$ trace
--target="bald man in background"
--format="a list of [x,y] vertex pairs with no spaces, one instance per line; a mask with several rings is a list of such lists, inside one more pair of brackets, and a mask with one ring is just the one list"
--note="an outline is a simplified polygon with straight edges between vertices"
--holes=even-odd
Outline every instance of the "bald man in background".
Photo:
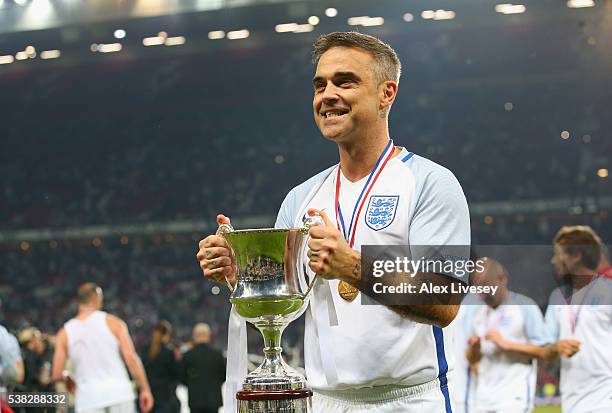
[[480,297],[485,304],[473,310],[465,324],[465,336],[469,337],[466,356],[477,379],[473,401],[474,413],[504,413],[531,412],[534,406],[535,389],[537,370],[537,359],[544,357],[545,353],[543,346],[546,342],[543,316],[539,308],[531,298],[513,292],[508,289],[508,271],[497,261],[490,258],[484,258],[483,271],[474,271],[471,279],[475,286],[483,286],[498,287],[494,294],[481,294]]
[[102,311],[103,297],[102,289],[94,283],[84,283],[77,289],[78,314],[64,325],[57,334],[55,352],[53,358],[52,381],[61,381],[66,379],[63,374],[67,359],[70,358],[74,366],[76,389],[76,413],[134,413],[135,409],[132,385],[125,365],[140,388],[139,405],[141,412],[146,413],[150,412],[154,402],[146,375],[140,359],[135,350],[126,323],[117,317]]
[[194,326],[192,334],[193,348],[184,354],[181,365],[181,381],[188,387],[189,406],[191,413],[217,413],[222,404],[221,387],[225,379],[225,360],[221,353],[211,346],[211,331],[209,325],[204,323],[199,323]]

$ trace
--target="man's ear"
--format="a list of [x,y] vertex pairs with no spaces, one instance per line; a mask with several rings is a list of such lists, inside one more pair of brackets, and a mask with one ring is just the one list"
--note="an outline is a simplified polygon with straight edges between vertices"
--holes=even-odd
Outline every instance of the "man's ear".
[[380,87],[380,111],[386,115],[389,111],[397,95],[398,87],[397,82],[392,81],[388,80],[383,82]]

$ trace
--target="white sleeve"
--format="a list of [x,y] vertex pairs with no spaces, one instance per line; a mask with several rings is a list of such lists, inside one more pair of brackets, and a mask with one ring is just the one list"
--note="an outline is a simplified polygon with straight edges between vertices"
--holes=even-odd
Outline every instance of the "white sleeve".
[[[411,252],[415,255],[412,246],[433,246],[437,247],[450,246],[450,248],[443,248],[442,251],[449,250],[443,255],[451,255],[467,261],[470,255],[469,251],[471,239],[469,210],[465,196],[459,183],[453,174],[448,170],[440,168],[428,171],[423,178],[422,186],[415,193],[416,203],[410,224],[409,235],[409,242],[411,246]],[[467,281],[466,273],[448,273],[446,274]]]
[[294,205],[295,201],[294,200],[294,189],[287,194],[280,207],[274,227],[278,229],[283,228],[292,228],[294,225],[294,215],[293,217],[295,207]]
[[548,342],[553,343],[559,340],[560,333],[559,322],[557,315],[558,311],[558,306],[554,305],[549,305],[547,308],[545,318],[545,331],[546,337]]
[[521,307],[523,312],[525,331],[529,343],[539,345],[545,344],[549,342],[545,329],[543,316],[538,306],[536,305],[522,305]]

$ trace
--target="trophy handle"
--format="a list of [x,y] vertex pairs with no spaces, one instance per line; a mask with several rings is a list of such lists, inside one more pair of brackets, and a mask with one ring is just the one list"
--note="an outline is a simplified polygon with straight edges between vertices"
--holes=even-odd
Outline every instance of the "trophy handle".
[[[231,224],[227,224],[223,223],[225,224],[219,224],[219,226],[216,232],[216,235],[224,237],[227,234],[235,231]],[[225,280],[231,294],[232,293],[233,293],[234,288],[226,277]],[[230,249],[232,249],[232,254],[236,255],[235,254],[230,244]]]
[[313,226],[320,225],[324,225],[324,223],[323,218],[318,214],[314,214],[316,215],[309,216],[305,219],[304,223],[304,227],[307,231]]
[[[310,228],[314,226],[320,225],[324,225],[324,222],[322,218],[319,214],[314,214],[316,215],[308,216],[305,220],[303,226],[304,231],[307,233]],[[308,284],[307,277],[307,272],[303,263],[304,261],[302,256],[299,261],[300,261],[300,267],[302,270],[302,278],[306,284],[304,296],[308,296],[310,292],[313,287],[317,277],[316,273],[311,282]],[[306,236],[304,240],[304,246],[301,250],[301,254],[307,255],[308,248],[307,243],[310,237]]]

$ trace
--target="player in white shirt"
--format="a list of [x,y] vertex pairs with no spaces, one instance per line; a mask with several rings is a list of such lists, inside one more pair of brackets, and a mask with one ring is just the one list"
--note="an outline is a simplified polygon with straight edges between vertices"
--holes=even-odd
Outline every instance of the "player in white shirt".
[[470,330],[468,326],[472,325],[472,319],[476,311],[478,311],[482,303],[478,295],[472,294],[468,294],[463,300],[459,311],[455,319],[449,327],[453,328],[454,339],[453,344],[453,351],[455,358],[455,362],[453,378],[453,385],[454,413],[468,413],[472,411],[474,398],[476,389],[476,381],[469,362],[466,355]]
[[142,413],[147,413],[153,408],[153,398],[143,366],[135,350],[126,325],[121,319],[102,311],[103,295],[101,288],[93,283],[85,283],[79,287],[77,295],[79,304],[77,316],[67,322],[57,335],[52,370],[52,381],[66,380],[63,374],[67,358],[71,359],[74,370],[74,382],[76,386],[76,396],[75,405],[77,413],[135,413],[134,399],[135,395],[126,369],[126,365],[140,388],[139,405]]
[[507,290],[507,272],[501,264],[494,259],[486,258],[483,271],[473,273],[472,278],[475,285],[499,286],[494,294],[480,295],[486,305],[479,306],[473,315],[468,326],[469,344],[467,353],[469,362],[477,364],[477,375],[476,392],[473,403],[475,413],[526,413],[532,411],[534,404],[535,389],[537,373],[537,359],[544,357],[545,353],[543,346],[546,342],[545,332],[542,313],[534,301],[527,297]]
[[551,261],[557,272],[562,285],[551,294],[546,314],[546,325],[550,340],[554,344],[548,347],[548,359],[560,358],[561,364],[560,387],[563,413],[612,413],[612,358],[610,354],[610,343],[612,343],[612,281],[602,277],[596,277],[600,253],[599,239],[590,227],[582,226],[562,227],[554,239],[554,255]]
[[18,341],[16,337],[10,333],[8,331],[3,325],[0,325],[0,398],[4,396],[4,393],[8,390],[12,390],[14,385],[22,383],[24,379],[24,365]]
[[[315,121],[325,138],[338,144],[340,162],[293,189],[284,200],[275,225],[282,228],[302,226],[306,214],[320,214],[326,224],[310,228],[309,268],[320,277],[310,301],[311,310],[306,313],[305,356],[307,379],[314,391],[313,406],[315,412],[392,412],[449,413],[452,409],[448,383],[453,366],[452,339],[445,328],[456,315],[459,305],[383,306],[379,305],[362,306],[359,289],[361,278],[360,249],[365,244],[392,245],[470,245],[469,213],[464,195],[458,182],[450,171],[405,149],[394,147],[388,133],[388,113],[396,97],[400,73],[400,62],[392,48],[373,37],[353,32],[331,34],[320,37],[313,48],[317,69],[313,81],[314,90],[313,109]],[[235,279],[234,269],[225,239],[210,235],[200,242],[197,257],[206,277],[221,282]],[[453,280],[450,276],[429,273],[416,276],[427,277],[439,285],[449,285]],[[219,223],[229,223],[228,217],[218,216]]]

